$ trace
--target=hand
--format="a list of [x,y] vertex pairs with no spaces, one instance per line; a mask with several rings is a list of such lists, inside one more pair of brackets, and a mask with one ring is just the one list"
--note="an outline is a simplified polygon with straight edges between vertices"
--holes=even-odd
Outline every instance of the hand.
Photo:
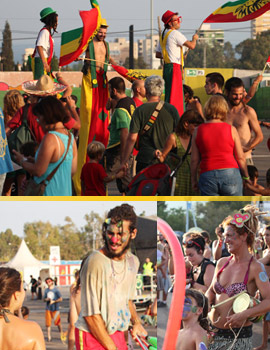
[[194,34],[192,38],[192,40],[193,40],[197,41],[198,39],[198,35],[196,34]]
[[115,177],[117,178],[121,178],[125,176],[126,170],[121,170],[119,171],[118,171]]
[[17,163],[21,165],[21,163],[24,157],[22,154],[15,150],[13,150],[13,154],[15,155],[15,159]]
[[199,192],[199,188],[198,183],[197,181],[192,181],[192,188],[195,192]]
[[67,105],[70,110],[73,110],[71,109],[76,108],[76,104],[72,97],[70,96],[66,96]]
[[138,336],[142,336],[146,337],[148,333],[147,332],[144,328],[139,321],[135,323],[132,328],[131,331],[132,338],[136,341],[136,337]]
[[50,73],[50,67],[47,62],[43,62],[44,70],[46,70],[47,73]]
[[223,240],[223,234],[222,229],[219,225],[215,230],[215,232],[219,240]]
[[230,316],[227,316],[227,321],[224,325],[224,327],[239,328],[243,326],[244,322],[246,322],[247,318],[245,311],[242,312],[238,313],[237,313]]
[[62,74],[59,72],[56,73],[56,78],[58,81],[62,79]]

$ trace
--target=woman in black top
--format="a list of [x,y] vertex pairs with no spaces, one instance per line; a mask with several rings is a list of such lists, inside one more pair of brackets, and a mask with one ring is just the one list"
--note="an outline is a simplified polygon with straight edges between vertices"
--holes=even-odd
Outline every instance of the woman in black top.
[[204,293],[206,292],[210,285],[214,274],[215,266],[213,262],[203,256],[205,245],[204,239],[201,235],[197,234],[193,234],[188,241],[184,244],[184,251],[186,256],[192,267],[187,279],[187,284],[190,284],[192,288],[199,290]]

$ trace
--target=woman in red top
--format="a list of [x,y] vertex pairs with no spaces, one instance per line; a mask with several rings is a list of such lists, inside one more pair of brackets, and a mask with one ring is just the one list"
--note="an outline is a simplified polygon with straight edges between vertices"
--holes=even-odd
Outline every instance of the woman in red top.
[[[191,175],[192,185],[194,190],[200,190],[201,195],[208,196],[241,196],[243,192],[243,186],[241,173],[244,181],[250,182],[245,159],[238,133],[235,127],[225,122],[228,111],[228,105],[223,96],[214,95],[208,100],[204,108],[204,115],[206,119],[205,123],[200,125],[194,132],[192,145],[191,168]],[[200,164],[200,172],[199,185],[197,180],[198,174],[198,168]]]

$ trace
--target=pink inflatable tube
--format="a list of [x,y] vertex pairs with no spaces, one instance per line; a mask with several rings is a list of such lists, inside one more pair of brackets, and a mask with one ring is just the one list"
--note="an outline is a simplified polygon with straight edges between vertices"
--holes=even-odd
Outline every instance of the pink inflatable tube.
[[163,350],[174,350],[176,345],[177,337],[181,322],[185,294],[186,278],[185,262],[181,246],[175,234],[170,226],[162,219],[158,218],[157,223],[157,228],[160,233],[164,236],[168,243],[172,252],[173,261],[175,276],[175,280],[173,293],[165,337],[163,345]]

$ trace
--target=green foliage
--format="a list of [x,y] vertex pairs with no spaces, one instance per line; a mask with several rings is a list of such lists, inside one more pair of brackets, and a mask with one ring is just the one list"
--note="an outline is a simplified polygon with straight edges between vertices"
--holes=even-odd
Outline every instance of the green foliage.
[[3,67],[3,71],[14,71],[14,59],[12,47],[12,37],[9,23],[6,20],[5,27],[3,33],[2,51],[1,54]]
[[58,71],[59,69],[59,61],[56,55],[54,54],[51,61],[51,70],[54,71]]
[[17,235],[13,235],[12,230],[8,229],[4,232],[0,232],[0,260],[2,262],[7,262],[12,258],[13,258],[17,251],[21,242],[21,240]]
[[[149,68],[147,64],[144,60],[142,56],[139,56],[138,59],[135,59],[134,57],[134,69],[145,69]],[[129,57],[127,57],[124,64],[122,65],[125,67],[128,69],[129,69]]]
[[[173,208],[169,209],[167,208],[167,204],[164,202],[158,202],[157,205],[158,206],[157,211],[158,217],[162,218],[165,221],[171,226],[173,230],[178,231],[185,231],[186,219],[186,214],[184,209],[180,207],[181,208]],[[192,220],[191,217],[190,215],[190,220]]]

